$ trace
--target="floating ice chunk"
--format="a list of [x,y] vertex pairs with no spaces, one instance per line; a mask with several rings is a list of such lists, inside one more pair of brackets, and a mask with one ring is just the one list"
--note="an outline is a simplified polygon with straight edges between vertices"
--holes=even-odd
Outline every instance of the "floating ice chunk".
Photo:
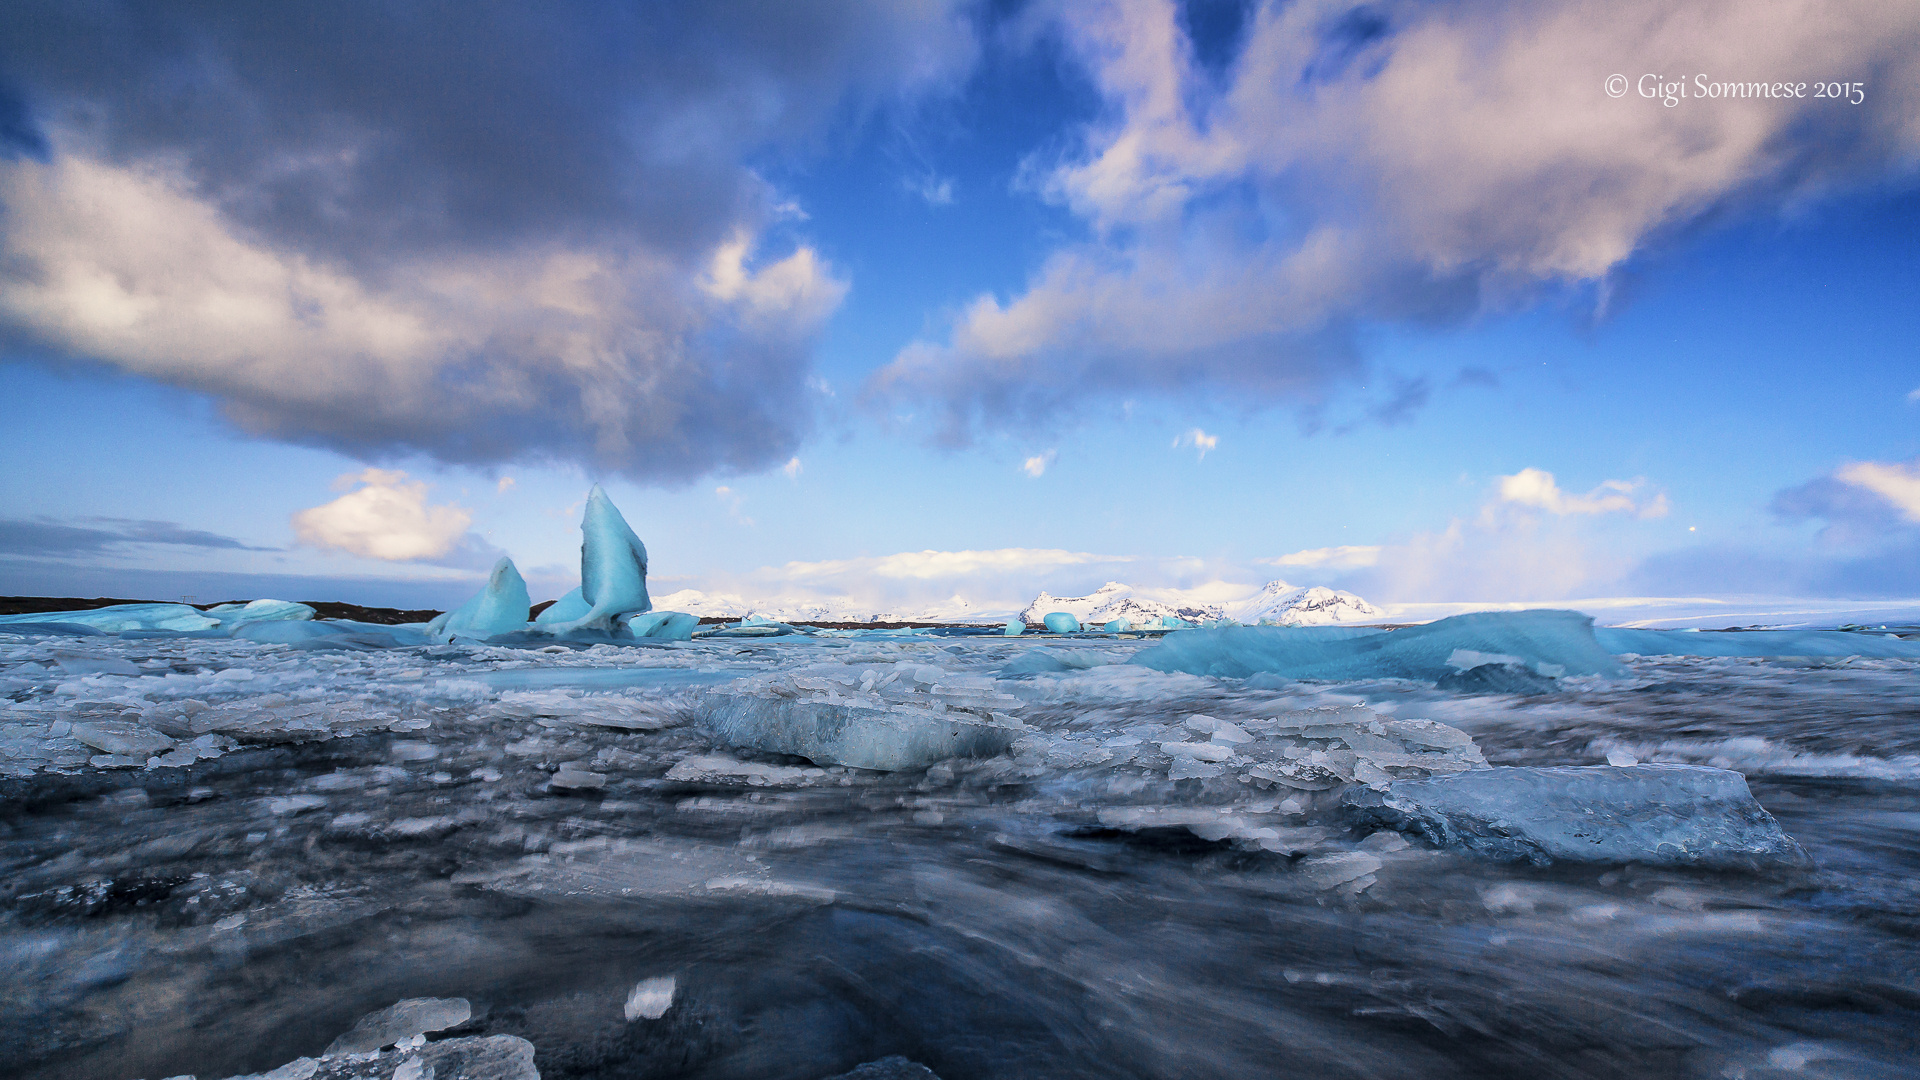
[[1435,843],[1509,861],[1628,862],[1720,868],[1754,868],[1805,863],[1805,852],[1751,796],[1745,778],[1736,772],[1696,766],[1651,764],[1626,766],[1506,767],[1393,783],[1382,793],[1350,793],[1348,800],[1359,820],[1424,835]]
[[151,756],[161,754],[174,748],[175,740],[159,732],[135,723],[120,721],[73,722],[69,733],[73,739],[108,754],[144,760]]
[[802,786],[821,782],[830,775],[824,770],[816,767],[802,768],[741,761],[728,755],[691,756],[677,763],[667,772],[665,779],[678,782],[766,787]]
[[686,612],[648,612],[633,616],[628,623],[631,632],[635,637],[657,640],[690,641],[699,624],[699,618]]
[[1078,632],[1082,627],[1075,616],[1067,612],[1053,612],[1044,616],[1042,621],[1047,631],[1053,633],[1069,633]]
[[485,638],[524,629],[528,621],[530,606],[527,588],[520,574],[510,558],[502,556],[493,567],[485,588],[460,607],[436,617],[427,624],[425,634],[436,641],[449,642],[456,638]]
[[573,622],[586,616],[593,606],[584,599],[581,588],[576,587],[543,610],[533,621],[537,625],[544,626],[552,624]]
[[56,652],[53,657],[58,667],[64,672],[71,675],[104,674],[139,676],[143,673],[139,667],[121,658]]
[[1129,630],[1131,625],[1128,619],[1122,618],[1116,618],[1105,623],[1103,629],[1108,632],[1125,632]]
[[1595,639],[1591,618],[1572,611],[1534,610],[1467,614],[1390,632],[1340,628],[1230,627],[1169,634],[1160,645],[1137,654],[1131,662],[1159,670],[1237,679],[1265,672],[1293,679],[1334,680],[1401,678],[1435,681],[1456,671],[1447,661],[1465,651],[1514,657],[1537,671],[1550,664],[1568,674],[1619,676],[1625,671]]
[[188,605],[161,603],[141,603],[118,605],[82,611],[30,613],[0,616],[0,625],[57,623],[84,626],[105,633],[145,630],[188,632],[208,630],[220,626],[220,620],[209,616]]
[[554,621],[547,624],[557,634],[581,629],[612,633],[619,617],[651,610],[651,603],[646,589],[647,557],[645,547],[597,483],[588,494],[582,525],[582,582],[579,593],[589,606],[587,613],[567,621]]
[[412,998],[402,1000],[387,1008],[363,1016],[351,1029],[334,1040],[325,1050],[324,1056],[365,1053],[379,1050],[416,1036],[453,1027],[466,1022],[472,1015],[469,1001],[465,999]]
[[1675,631],[1614,628],[1595,629],[1596,640],[1612,654],[1715,656],[1719,657],[1852,656],[1894,659],[1920,659],[1920,639],[1913,640],[1845,631]]
[[260,599],[245,603],[222,604],[206,610],[206,616],[217,619],[222,628],[233,628],[247,622],[280,621],[305,621],[315,619],[316,610],[307,604],[273,599]]
[[931,665],[904,664],[864,666],[821,664],[742,679],[707,694],[703,703],[709,728],[731,745],[805,757],[817,764],[840,764],[885,771],[923,767],[948,758],[993,756],[1005,751],[1024,726],[1010,714],[1024,703],[998,691],[991,679],[949,672]]
[[1004,636],[1017,636],[1023,633],[1025,629],[1025,624],[1023,619],[1015,618],[1007,621],[1004,627]]
[[1234,752],[1231,747],[1212,742],[1167,742],[1160,744],[1160,749],[1169,756],[1177,758],[1184,757],[1209,762],[1222,762],[1231,758]]
[[673,1003],[676,990],[676,980],[672,975],[645,979],[638,983],[630,993],[625,1003],[623,1013],[629,1022],[639,1019],[655,1020],[663,1017]]
[[550,787],[565,790],[595,790],[605,788],[609,778],[604,774],[591,771],[579,762],[568,762],[562,764],[550,781]]

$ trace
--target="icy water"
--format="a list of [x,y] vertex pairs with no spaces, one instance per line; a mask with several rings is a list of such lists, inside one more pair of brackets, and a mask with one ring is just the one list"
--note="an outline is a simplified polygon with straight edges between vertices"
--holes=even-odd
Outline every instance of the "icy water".
[[[885,774],[721,747],[702,725],[703,693],[748,675],[838,663],[857,671],[909,664],[927,681],[992,678],[1048,643],[986,638],[711,641],[642,648],[463,648],[323,652],[241,641],[0,636],[0,904],[0,1075],[39,1078],[230,1077],[318,1054],[362,1015],[408,997],[466,997],[474,1018],[435,1037],[512,1034],[531,1041],[542,1077],[819,1078],[898,1053],[950,1080],[1016,1077],[1889,1077],[1920,1075],[1920,674],[1904,660],[1634,659],[1628,680],[1572,682],[1555,694],[1459,696],[1411,681],[1305,685],[1164,674],[1121,663],[1143,642],[1072,643],[1071,669],[997,678],[1027,730],[1004,755]],[[1352,826],[1333,789],[1309,790],[1160,751],[1205,719],[1238,725],[1260,746],[1273,717],[1356,704],[1383,718],[1436,720],[1467,732],[1493,765],[1599,765],[1610,755],[1736,768],[1813,864],[1761,873],[1494,863]],[[164,733],[173,746],[110,755],[71,738],[74,722]],[[628,1020],[622,1006],[640,979],[673,977],[673,1004],[659,1020]]]

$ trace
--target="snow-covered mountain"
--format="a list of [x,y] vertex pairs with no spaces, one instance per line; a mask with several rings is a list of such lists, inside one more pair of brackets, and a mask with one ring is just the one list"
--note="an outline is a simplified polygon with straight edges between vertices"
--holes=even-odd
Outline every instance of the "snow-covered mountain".
[[[1153,590],[1155,597],[1139,595],[1132,586],[1110,581],[1094,593],[1078,597],[1059,597],[1043,592],[1020,614],[1028,623],[1039,623],[1048,613],[1068,611],[1084,624],[1097,625],[1123,618],[1136,627],[1155,624],[1165,615],[1192,621],[1230,620],[1245,624],[1294,626],[1373,622],[1384,619],[1386,613],[1354,594],[1321,586],[1300,587],[1273,580],[1242,600],[1210,602],[1175,590]],[[1207,589],[1208,596],[1219,596],[1218,587]]]

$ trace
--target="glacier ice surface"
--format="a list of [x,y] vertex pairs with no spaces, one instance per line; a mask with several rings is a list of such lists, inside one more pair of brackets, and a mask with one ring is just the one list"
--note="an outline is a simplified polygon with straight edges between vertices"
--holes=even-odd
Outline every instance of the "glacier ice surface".
[[530,603],[525,582],[510,558],[502,556],[493,567],[484,589],[458,608],[440,615],[429,622],[425,631],[428,637],[441,642],[449,642],[456,638],[486,638],[523,629],[527,625]]
[[1572,611],[1533,610],[1466,614],[1394,631],[1325,627],[1228,627],[1171,633],[1158,646],[1138,653],[1131,662],[1159,670],[1231,678],[1268,674],[1290,679],[1326,681],[1395,678],[1435,681],[1481,662],[1519,663],[1545,676],[1578,675],[1622,676],[1625,670],[1595,639],[1591,617]]
[[1442,847],[1459,849],[1506,861],[1652,864],[1747,869],[1804,864],[1806,853],[1752,797],[1744,775],[1727,770],[1691,765],[1647,764],[1626,766],[1499,767],[1440,777],[1395,781],[1383,792],[1353,792],[1348,799],[1359,821],[1422,835]]
[[315,619],[316,610],[308,605],[295,602],[272,599],[259,599],[250,602],[217,605],[204,611],[206,616],[217,619],[222,627],[235,627],[249,622],[272,621],[305,621]]

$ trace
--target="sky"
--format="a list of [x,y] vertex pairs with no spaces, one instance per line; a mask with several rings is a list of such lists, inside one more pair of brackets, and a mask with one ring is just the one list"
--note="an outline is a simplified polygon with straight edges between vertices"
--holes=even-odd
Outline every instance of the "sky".
[[544,599],[578,583],[579,512],[600,482],[650,548],[652,591],[825,602],[880,611],[1000,610],[1121,580],[1147,590],[1248,589],[1270,580],[1345,588],[1383,605],[1586,602],[1596,598],[1738,598],[1839,605],[1920,599],[1920,6],[1904,2],[1351,3],[846,0],[836,3],[258,4],[14,2],[0,21],[0,593],[214,600],[268,596],[438,608],[460,602],[506,554]]

